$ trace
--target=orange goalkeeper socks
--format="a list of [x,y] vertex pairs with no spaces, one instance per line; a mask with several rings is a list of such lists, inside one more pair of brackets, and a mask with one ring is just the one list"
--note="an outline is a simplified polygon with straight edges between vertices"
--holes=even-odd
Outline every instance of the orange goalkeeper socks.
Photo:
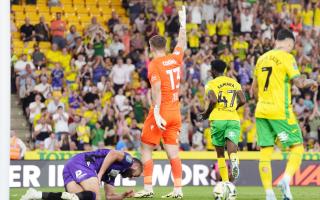
[[144,170],[144,180],[145,190],[146,188],[148,189],[152,188],[152,182],[153,166],[153,160],[151,159],[146,162],[145,162],[143,166]]
[[181,181],[182,179],[182,166],[181,161],[179,157],[176,158],[172,159],[171,158],[170,162],[172,170],[172,174],[174,179],[174,187],[176,188],[180,188],[182,185]]

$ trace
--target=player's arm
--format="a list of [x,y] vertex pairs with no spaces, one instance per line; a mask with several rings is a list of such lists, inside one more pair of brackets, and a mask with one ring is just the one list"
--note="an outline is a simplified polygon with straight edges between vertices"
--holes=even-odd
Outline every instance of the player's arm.
[[208,101],[209,103],[207,109],[206,108],[205,112],[200,114],[201,119],[208,119],[210,115],[210,114],[214,108],[217,102],[217,98],[215,94],[212,90],[210,90],[207,95]]
[[154,117],[157,125],[161,130],[165,130],[166,122],[161,116],[160,114],[161,96],[161,81],[159,80],[157,81],[152,83],[151,86],[151,96],[152,104],[154,107]]
[[298,88],[302,89],[306,88],[310,88],[313,92],[314,91],[318,89],[318,83],[315,81],[311,79],[307,79],[302,76],[299,76],[293,79],[292,80],[293,84],[297,86]]
[[237,92],[238,102],[236,110],[242,106],[246,103],[246,98],[242,90],[238,90]]
[[105,158],[101,167],[98,174],[99,181],[101,181],[102,176],[103,176],[106,171],[114,162],[118,162],[122,161],[125,155],[123,152],[112,150],[110,150],[110,151]]
[[105,194],[105,199],[110,200],[121,200],[127,198],[133,197],[134,192],[132,191],[134,190],[129,190],[121,194],[117,194],[115,191],[115,187],[114,186],[109,184],[105,184],[104,188]]
[[176,48],[182,48],[180,49],[184,50],[186,46],[186,11],[185,6],[182,6],[182,9],[178,11],[179,16],[180,28],[179,32],[178,39],[177,43]]
[[258,84],[256,78],[254,78],[252,84],[250,91],[250,96],[251,98],[255,98],[257,101],[258,95],[257,96],[258,89]]

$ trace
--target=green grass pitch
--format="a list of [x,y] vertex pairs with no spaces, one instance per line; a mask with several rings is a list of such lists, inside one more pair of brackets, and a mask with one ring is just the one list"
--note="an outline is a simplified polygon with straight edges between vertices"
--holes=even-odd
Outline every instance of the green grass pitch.
[[[189,200],[213,200],[212,191],[212,187],[197,187],[187,186],[183,188],[184,194],[184,198],[182,199]],[[293,194],[295,200],[320,200],[320,187],[292,187],[291,190]],[[238,195],[237,200],[265,200],[264,192],[262,187],[237,187]],[[10,190],[10,200],[20,200],[20,197],[26,192],[27,188],[15,188]],[[170,187],[154,187],[155,196],[154,200],[161,199],[161,196],[171,191],[173,189]],[[52,192],[63,191],[63,188],[38,188],[38,190],[43,191]],[[278,200],[282,199],[279,189],[275,188],[275,190]],[[130,188],[119,187],[116,191],[120,192]],[[135,188],[136,191],[141,188]]]

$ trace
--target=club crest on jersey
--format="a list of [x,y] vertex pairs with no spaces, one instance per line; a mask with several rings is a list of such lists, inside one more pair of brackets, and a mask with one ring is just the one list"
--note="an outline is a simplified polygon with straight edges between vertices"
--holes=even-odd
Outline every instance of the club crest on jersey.
[[173,54],[178,55],[180,55],[180,51],[174,51]]
[[131,156],[129,155],[127,155],[125,156],[126,162],[131,163],[133,162],[133,160]]
[[174,65],[172,64],[177,64],[177,62],[175,60],[171,59],[169,60],[164,61],[161,63],[165,66]]

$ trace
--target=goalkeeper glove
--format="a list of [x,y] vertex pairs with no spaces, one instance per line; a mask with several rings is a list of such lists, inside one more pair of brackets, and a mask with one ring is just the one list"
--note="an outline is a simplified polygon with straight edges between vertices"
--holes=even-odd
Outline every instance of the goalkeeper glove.
[[154,116],[156,124],[161,130],[165,130],[166,122],[161,116],[160,113],[160,107],[157,105],[155,105],[154,108]]
[[185,28],[186,26],[186,11],[185,6],[182,6],[182,9],[178,11],[179,16],[179,20],[181,28]]

